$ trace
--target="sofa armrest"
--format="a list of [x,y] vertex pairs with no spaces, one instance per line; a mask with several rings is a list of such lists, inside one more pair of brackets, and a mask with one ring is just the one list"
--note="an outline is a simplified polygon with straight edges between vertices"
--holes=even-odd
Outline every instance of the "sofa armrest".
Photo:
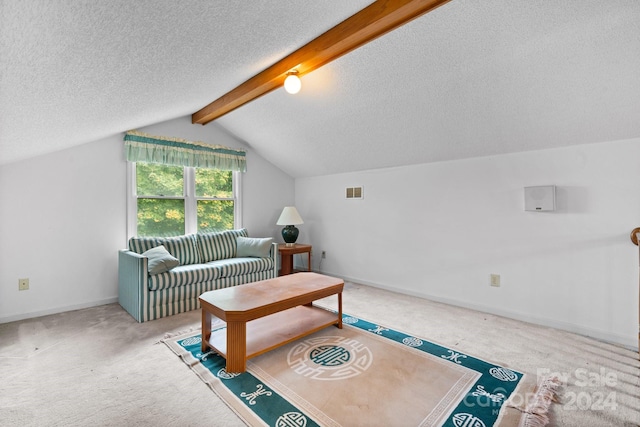
[[121,306],[139,322],[144,322],[144,307],[148,298],[148,258],[134,252],[127,250],[120,250],[118,261],[118,299]]

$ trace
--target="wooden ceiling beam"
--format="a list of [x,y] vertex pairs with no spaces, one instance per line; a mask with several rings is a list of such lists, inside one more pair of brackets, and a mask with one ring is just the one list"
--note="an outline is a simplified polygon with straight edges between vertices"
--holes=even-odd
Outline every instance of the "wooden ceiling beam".
[[287,72],[296,69],[301,76],[318,68],[430,11],[446,3],[451,0],[378,0],[284,58],[248,80],[192,115],[192,123],[206,124],[243,105],[283,85]]

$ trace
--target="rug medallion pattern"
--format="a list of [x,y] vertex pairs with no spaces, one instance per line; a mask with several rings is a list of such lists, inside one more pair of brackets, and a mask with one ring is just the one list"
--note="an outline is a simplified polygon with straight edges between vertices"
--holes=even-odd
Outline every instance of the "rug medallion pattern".
[[316,380],[344,380],[360,374],[371,367],[373,359],[372,352],[364,345],[356,340],[346,338],[339,336],[324,336],[300,340],[289,352],[287,356],[287,362],[290,368],[298,374]]

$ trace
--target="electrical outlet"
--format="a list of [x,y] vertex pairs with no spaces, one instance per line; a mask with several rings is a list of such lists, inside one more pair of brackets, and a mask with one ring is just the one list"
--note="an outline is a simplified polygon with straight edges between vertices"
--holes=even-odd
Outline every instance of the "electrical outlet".
[[29,288],[29,279],[27,278],[22,278],[24,279],[19,279],[19,290],[21,291],[28,290]]
[[323,250],[321,253],[321,258],[324,259],[326,258],[326,251]]
[[500,287],[500,275],[496,274],[490,274],[490,285],[494,287]]

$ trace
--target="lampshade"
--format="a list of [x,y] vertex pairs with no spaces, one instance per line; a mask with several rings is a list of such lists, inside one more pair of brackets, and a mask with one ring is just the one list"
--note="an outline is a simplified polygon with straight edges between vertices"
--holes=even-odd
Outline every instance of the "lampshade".
[[276,224],[279,225],[299,225],[304,223],[296,208],[293,206],[289,206],[284,208]]
[[289,72],[284,82],[284,87],[287,92],[291,94],[295,94],[299,92],[301,88],[301,81],[296,70],[295,71]]

